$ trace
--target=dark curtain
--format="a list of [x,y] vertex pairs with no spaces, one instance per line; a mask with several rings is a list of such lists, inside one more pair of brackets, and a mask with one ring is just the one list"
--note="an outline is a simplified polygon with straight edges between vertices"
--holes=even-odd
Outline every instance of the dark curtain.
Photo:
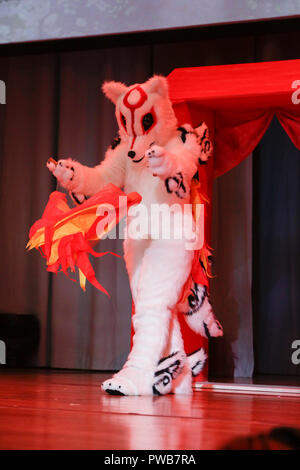
[[300,339],[300,242],[300,190],[299,186],[300,176],[300,152],[293,145],[275,117],[255,153],[254,166],[255,170],[254,175],[255,198],[254,207],[254,242],[253,246],[254,266],[254,307],[253,311],[255,348],[255,371],[259,374],[300,374],[299,366],[293,363],[291,357],[293,352],[292,345],[293,341]]
[[[299,375],[300,369],[292,363],[291,357],[294,350],[290,347],[293,341],[300,338],[300,309],[298,289],[299,281],[299,224],[298,220],[299,206],[299,163],[300,152],[293,145],[275,117],[254,154],[253,165],[253,327],[255,364],[254,373],[259,374],[282,374]],[[300,35],[298,27],[298,32],[270,33],[258,36],[256,51],[257,60],[264,61],[299,58],[299,45]]]
[[[1,250],[0,315],[0,337],[7,342],[8,364],[19,365],[32,365],[86,369],[118,369],[124,364],[130,345],[131,298],[124,262],[108,255],[94,264],[97,276],[111,294],[111,300],[88,285],[86,294],[75,284],[61,274],[53,276],[46,272],[45,262],[37,252],[26,253],[25,248],[28,238],[28,231],[33,222],[41,216],[51,190],[55,189],[55,183],[45,166],[48,156],[72,157],[92,166],[96,165],[103,157],[105,150],[114,138],[117,130],[113,107],[101,92],[101,85],[104,80],[112,79],[128,83],[143,82],[151,75],[150,62],[150,48],[146,46],[128,48],[119,48],[71,53],[34,55],[0,59],[1,78],[5,77],[7,92],[7,104],[1,107],[1,193],[0,209],[2,214],[0,237]],[[33,319],[38,320],[38,350],[24,352],[24,344],[18,341],[28,333],[30,339]],[[101,244],[101,251],[112,251],[122,254],[122,242],[118,240],[104,240]]]
[[222,338],[211,339],[209,353],[209,366],[210,374],[214,377],[252,377],[254,365],[252,321],[252,299],[251,295],[252,283],[252,156],[250,156],[226,174],[216,179],[214,183],[213,200],[212,241],[215,277],[211,281],[211,291],[214,310],[224,328],[224,333]]
[[[44,261],[37,253],[25,253],[29,227],[41,214],[51,191],[55,189],[54,182],[44,165],[49,156],[72,157],[89,165],[97,164],[117,132],[113,106],[102,96],[100,88],[102,81],[112,79],[126,83],[143,82],[154,73],[168,74],[176,67],[252,62],[256,60],[273,60],[265,56],[271,52],[265,44],[283,44],[285,49],[280,58],[297,58],[287,47],[287,39],[273,35],[265,40],[254,32],[248,35],[214,37],[186,40],[184,32],[179,32],[176,40],[160,42],[155,33],[151,40],[124,47],[104,47],[92,50],[50,53],[5,57],[0,57],[0,78],[7,82],[7,105],[0,105],[0,147],[1,153],[0,208],[1,212],[0,315],[0,340],[4,333],[2,319],[7,314],[17,319],[9,333],[13,338],[18,328],[26,328],[17,318],[37,319],[39,327],[38,349],[26,358],[21,358],[19,363],[40,366],[107,370],[120,368],[129,352],[130,337],[131,300],[124,262],[108,256],[94,262],[97,277],[112,295],[110,300],[89,285],[86,293],[61,274],[53,276],[46,273]],[[251,300],[248,277],[243,285],[237,283],[237,276],[251,273],[252,245],[248,235],[252,225],[245,223],[251,214],[252,188],[248,183],[252,176],[251,156],[247,162],[217,180],[215,187],[214,237],[217,272],[213,287],[213,302],[223,323],[225,334],[222,345],[217,347],[217,340],[211,343],[211,375],[226,375],[230,374],[251,375],[253,366],[251,330],[247,336],[246,328],[251,327]],[[100,249],[122,253],[122,243],[116,240],[105,240]],[[222,296],[231,279],[235,284],[224,307]],[[230,259],[230,276],[223,283]],[[293,38],[299,44],[300,35],[296,33]],[[231,226],[230,233],[225,233],[225,226]],[[234,302],[234,314],[229,313]],[[227,251],[222,257],[222,246]]]
[[[28,229],[34,220],[40,216],[52,187],[52,182],[44,169],[44,163],[48,156],[55,153],[56,136],[57,100],[57,58],[53,55],[45,56],[19,57],[1,59],[1,75],[6,82],[6,105],[1,105],[1,159],[0,202],[1,224],[0,236],[1,258],[0,268],[1,272],[0,293],[1,304],[0,329],[0,338],[6,341],[8,357],[20,356],[20,362],[45,365],[49,331],[49,299],[51,294],[49,290],[49,276],[46,272],[42,260],[25,252],[25,247],[28,240]],[[19,341],[21,336],[27,333],[26,326],[27,322],[31,323],[33,318],[38,320],[39,328],[38,351],[32,351],[32,355],[26,356]],[[11,314],[13,321],[7,323],[7,314]]]

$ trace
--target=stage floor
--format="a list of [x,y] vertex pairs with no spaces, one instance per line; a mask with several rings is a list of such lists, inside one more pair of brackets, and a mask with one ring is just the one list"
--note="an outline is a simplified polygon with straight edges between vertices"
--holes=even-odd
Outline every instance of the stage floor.
[[0,368],[0,449],[89,449],[130,450],[134,449],[169,450],[219,449],[233,438],[266,431],[276,426],[285,426],[300,427],[300,413],[299,398],[291,397],[243,395],[206,391],[195,391],[192,396],[136,397],[110,396],[102,392],[99,385],[109,374],[41,370],[21,371]]

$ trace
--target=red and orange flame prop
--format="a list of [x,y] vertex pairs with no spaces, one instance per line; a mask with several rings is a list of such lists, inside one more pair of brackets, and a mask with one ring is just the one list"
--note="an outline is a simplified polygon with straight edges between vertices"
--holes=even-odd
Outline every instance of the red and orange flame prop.
[[48,271],[57,273],[61,269],[68,276],[68,269],[74,272],[76,266],[79,271],[80,286],[85,290],[86,279],[99,290],[109,295],[105,289],[97,280],[88,255],[99,257],[109,254],[121,257],[113,252],[97,253],[91,247],[115,226],[127,213],[129,207],[140,202],[142,198],[138,193],[131,193],[127,195],[113,184],[109,184],[99,192],[90,198],[81,205],[72,209],[68,206],[65,194],[57,191],[51,193],[47,204],[41,219],[35,222],[29,233],[29,241],[26,248],[30,249],[37,248],[46,259]]

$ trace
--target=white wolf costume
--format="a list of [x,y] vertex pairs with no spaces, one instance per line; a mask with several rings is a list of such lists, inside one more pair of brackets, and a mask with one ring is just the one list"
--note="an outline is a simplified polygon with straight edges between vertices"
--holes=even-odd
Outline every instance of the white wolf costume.
[[[190,201],[190,184],[200,162],[207,160],[211,149],[207,128],[204,124],[195,131],[188,125],[179,128],[168,94],[167,79],[160,76],[154,76],[143,84],[136,84],[128,87],[118,82],[106,82],[103,86],[104,94],[116,105],[116,116],[119,127],[119,136],[107,151],[103,162],[94,168],[90,168],[70,159],[59,161],[56,167],[51,162],[48,166],[63,187],[68,189],[78,203],[96,193],[109,183],[124,189],[126,193],[134,191],[142,195],[142,203],[147,210],[139,212],[140,221],[138,236],[129,233],[131,228],[135,226],[135,214],[129,214],[128,236],[124,243],[125,258],[135,310],[132,320],[134,330],[133,345],[128,358],[121,371],[101,385],[107,393],[122,395],[143,395],[191,392],[192,377],[202,369],[206,356],[203,348],[187,358],[184,351],[183,341],[177,316],[181,312],[186,313],[186,319],[194,331],[207,336],[218,336],[222,334],[222,328],[213,315],[206,288],[200,285],[194,285],[186,303],[178,307],[178,300],[190,273],[194,255],[191,242],[195,237],[192,210],[182,210]],[[170,215],[171,231],[168,239],[163,238],[160,225],[149,216],[153,204],[163,204],[165,221]],[[179,237],[174,233],[180,228],[184,235]],[[176,217],[179,212],[182,216],[179,223]]]

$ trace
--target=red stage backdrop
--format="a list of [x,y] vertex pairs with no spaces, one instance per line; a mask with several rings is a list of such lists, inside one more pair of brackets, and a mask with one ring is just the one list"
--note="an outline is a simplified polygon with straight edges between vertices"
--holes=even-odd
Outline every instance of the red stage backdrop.
[[[300,150],[300,60],[282,61],[175,69],[168,77],[171,100],[180,125],[189,123],[196,128],[200,122],[205,121],[209,128],[214,147],[214,154],[207,165],[201,165],[200,181],[203,189],[211,202],[213,179],[225,173],[237,165],[253,151],[260,141],[275,114],[296,147]],[[195,334],[183,324],[183,332],[187,352],[191,352],[203,345],[207,351],[207,340]],[[210,246],[212,206],[208,202],[206,209],[205,233],[206,243]],[[196,380],[207,380],[207,365],[201,377]]]

